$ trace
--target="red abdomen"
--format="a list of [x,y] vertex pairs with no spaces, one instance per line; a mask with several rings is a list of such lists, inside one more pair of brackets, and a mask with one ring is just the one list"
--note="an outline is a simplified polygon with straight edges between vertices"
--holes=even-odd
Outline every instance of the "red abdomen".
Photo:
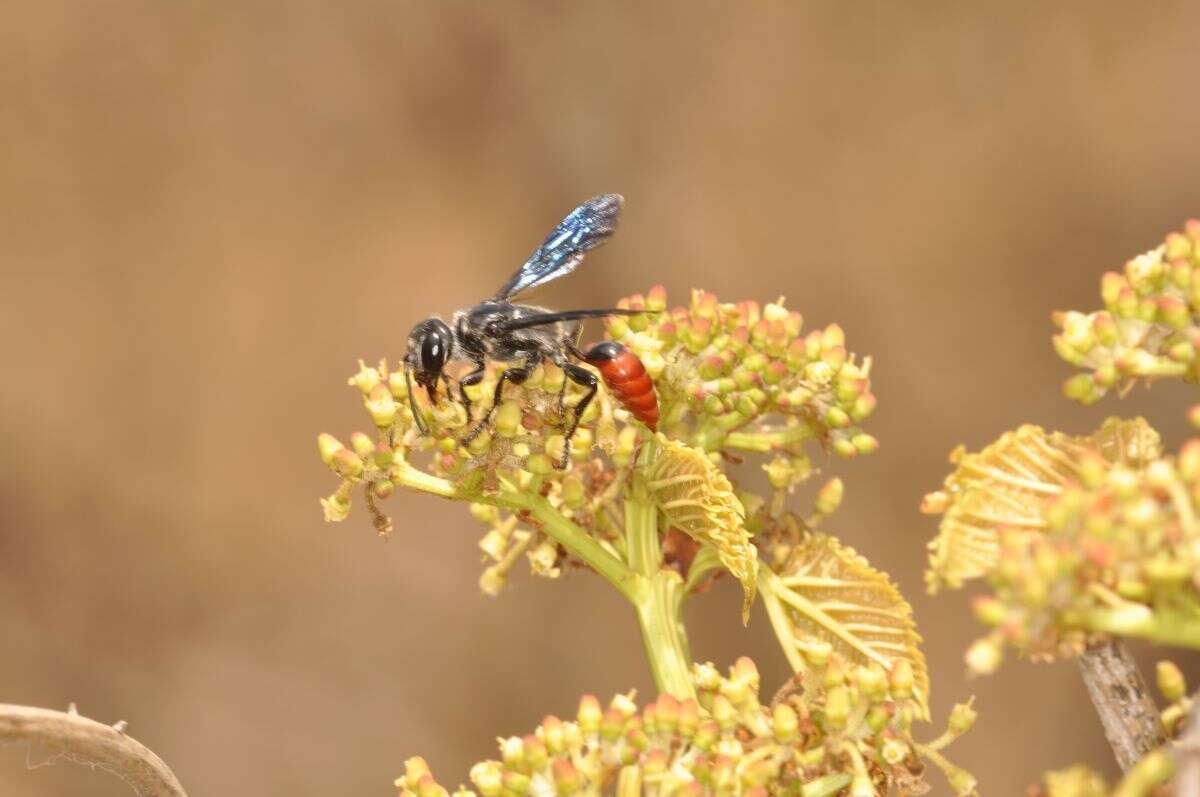
[[655,432],[659,415],[657,399],[653,383],[637,355],[620,343],[606,341],[595,345],[586,352],[585,361],[598,369],[609,391],[632,415]]

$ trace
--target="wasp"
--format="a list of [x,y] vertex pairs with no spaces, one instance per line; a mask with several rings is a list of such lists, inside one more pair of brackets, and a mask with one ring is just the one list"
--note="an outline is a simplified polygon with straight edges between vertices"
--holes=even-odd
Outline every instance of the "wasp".
[[559,418],[566,418],[564,403],[566,379],[585,389],[565,427],[566,442],[558,468],[566,468],[570,444],[581,418],[599,388],[597,375],[577,362],[593,366],[617,400],[636,418],[654,431],[658,418],[658,404],[653,384],[638,356],[620,343],[604,341],[583,351],[578,347],[583,320],[618,315],[634,315],[644,311],[615,308],[556,311],[511,301],[519,295],[571,273],[578,267],[587,252],[605,243],[615,231],[624,199],[618,194],[601,194],[581,204],[564,217],[528,259],[492,297],[454,313],[448,323],[435,315],[417,324],[408,336],[405,370],[411,409],[422,434],[429,431],[416,403],[411,381],[425,388],[432,403],[438,402],[438,383],[444,383],[448,396],[453,396],[452,381],[445,369],[449,362],[468,362],[475,368],[458,379],[458,399],[471,419],[472,402],[465,389],[482,382],[488,362],[513,363],[498,378],[489,408],[460,442],[468,444],[489,425],[507,384],[521,385],[541,362],[548,360],[563,370],[565,377],[559,396]]

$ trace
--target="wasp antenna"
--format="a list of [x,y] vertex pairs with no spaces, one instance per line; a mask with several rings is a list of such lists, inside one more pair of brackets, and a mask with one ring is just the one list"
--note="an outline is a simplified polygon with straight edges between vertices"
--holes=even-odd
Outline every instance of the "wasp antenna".
[[406,358],[404,367],[406,386],[411,409],[414,420],[421,434],[425,435],[429,434],[429,430],[416,402],[411,379],[411,364],[408,358]]

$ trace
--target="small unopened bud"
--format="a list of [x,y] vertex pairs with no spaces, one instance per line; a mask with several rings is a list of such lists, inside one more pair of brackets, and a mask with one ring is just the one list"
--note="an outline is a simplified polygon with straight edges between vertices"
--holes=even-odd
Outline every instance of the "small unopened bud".
[[1156,666],[1156,678],[1159,691],[1168,702],[1175,702],[1183,698],[1186,693],[1186,681],[1180,669],[1172,661],[1164,660],[1158,662]]
[[840,478],[835,477],[827,481],[818,491],[815,503],[815,510],[822,515],[830,515],[837,511],[842,501],[844,493],[844,485]]
[[772,732],[776,739],[785,744],[795,740],[798,734],[799,721],[795,711],[786,703],[777,704],[772,713]]
[[825,717],[827,725],[832,729],[839,730],[845,727],[851,709],[850,694],[848,689],[844,684],[830,689],[826,692],[825,709]]
[[1002,651],[999,641],[990,637],[984,637],[974,642],[969,648],[965,656],[966,665],[972,674],[981,675],[991,674],[997,669],[1002,660]]
[[970,730],[977,718],[977,713],[973,707],[973,699],[963,703],[957,704],[953,707],[948,720],[948,730],[955,735],[961,735]]
[[377,427],[386,428],[393,424],[397,409],[397,403],[386,385],[378,382],[369,392],[364,399],[364,405]]
[[327,433],[323,433],[318,436],[318,452],[323,462],[328,465],[332,466],[334,454],[346,447],[333,435]]
[[359,360],[359,371],[348,379],[348,384],[359,388],[364,395],[368,394],[372,389],[381,383],[382,377],[377,368],[366,366],[362,360]]
[[582,731],[589,734],[596,733],[603,717],[603,713],[598,700],[595,696],[589,694],[581,697],[577,715],[577,720]]

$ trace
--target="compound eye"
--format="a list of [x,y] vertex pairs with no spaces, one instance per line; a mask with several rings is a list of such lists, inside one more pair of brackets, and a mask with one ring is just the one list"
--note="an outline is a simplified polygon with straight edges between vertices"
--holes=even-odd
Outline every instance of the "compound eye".
[[423,370],[430,371],[440,371],[445,362],[446,356],[446,345],[442,335],[437,331],[431,331],[423,338],[421,350],[421,359]]

